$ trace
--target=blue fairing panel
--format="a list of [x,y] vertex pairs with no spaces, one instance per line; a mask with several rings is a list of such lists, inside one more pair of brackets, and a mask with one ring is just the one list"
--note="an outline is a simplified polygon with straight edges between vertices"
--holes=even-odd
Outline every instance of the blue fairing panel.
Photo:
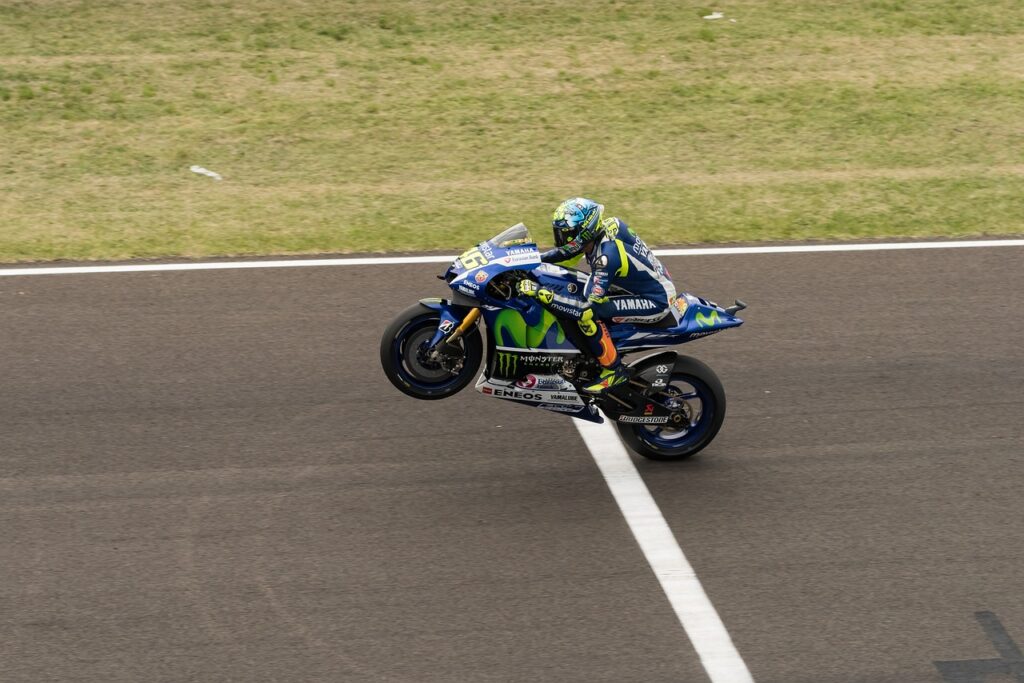
[[612,325],[610,329],[611,335],[620,350],[658,346],[667,346],[676,345],[714,334],[722,330],[743,325],[743,320],[727,312],[713,303],[685,293],[680,299],[686,303],[686,307],[677,325],[669,328],[629,324]]

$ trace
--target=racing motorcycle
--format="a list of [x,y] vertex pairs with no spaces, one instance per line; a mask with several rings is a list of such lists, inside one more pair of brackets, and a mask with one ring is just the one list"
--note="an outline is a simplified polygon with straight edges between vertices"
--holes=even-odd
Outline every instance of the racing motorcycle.
[[[462,253],[440,276],[454,292],[450,299],[426,298],[399,314],[383,333],[379,352],[384,372],[395,387],[413,397],[426,400],[450,397],[467,386],[484,364],[474,388],[482,394],[595,422],[612,419],[624,441],[637,453],[655,460],[687,459],[708,445],[719,431],[725,415],[726,399],[721,383],[710,367],[698,360],[670,350],[653,353],[630,362],[631,379],[595,395],[580,390],[596,381],[602,369],[587,349],[576,323],[564,323],[532,298],[517,296],[517,283],[526,277],[558,295],[580,297],[589,274],[572,269],[541,262],[540,253],[526,226],[520,223]],[[656,324],[608,321],[610,333],[621,355],[668,347],[703,338],[744,323],[735,313],[747,307],[740,299],[727,308],[685,292],[672,303],[675,311]],[[480,319],[486,324],[486,332],[481,332]]]

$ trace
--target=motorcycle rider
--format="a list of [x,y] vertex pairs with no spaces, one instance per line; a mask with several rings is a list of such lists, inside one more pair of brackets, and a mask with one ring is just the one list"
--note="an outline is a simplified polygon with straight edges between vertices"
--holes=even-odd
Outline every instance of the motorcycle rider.
[[597,382],[583,390],[592,393],[598,393],[626,381],[631,375],[623,365],[604,321],[654,323],[675,312],[676,291],[669,274],[647,246],[625,222],[615,217],[604,218],[604,206],[586,198],[578,197],[565,200],[555,209],[552,222],[555,247],[542,255],[542,262],[570,265],[585,256],[592,272],[584,288],[583,299],[558,295],[530,280],[521,280],[518,286],[519,294],[534,298],[558,318],[576,320],[590,350],[603,369]]

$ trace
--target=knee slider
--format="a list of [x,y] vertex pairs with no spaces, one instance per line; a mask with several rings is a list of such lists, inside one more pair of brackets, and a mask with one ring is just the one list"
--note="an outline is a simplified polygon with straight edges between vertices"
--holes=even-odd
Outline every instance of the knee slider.
[[597,326],[593,319],[593,310],[588,308],[583,313],[583,314],[578,322],[579,329],[587,336],[594,336],[598,331]]

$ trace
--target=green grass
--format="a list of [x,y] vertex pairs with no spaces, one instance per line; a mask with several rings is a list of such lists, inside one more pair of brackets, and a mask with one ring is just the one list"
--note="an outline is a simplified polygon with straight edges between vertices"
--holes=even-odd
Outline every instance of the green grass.
[[[673,1],[366,2],[324,3],[307,0],[166,1],[16,0],[0,4],[0,261],[457,249],[522,219],[545,238],[551,209],[567,195],[592,195],[656,245],[719,241],[1013,234],[1024,232],[1024,9],[1019,0],[751,0],[702,5]],[[194,163],[224,174],[222,183],[187,171]],[[714,22],[700,18],[717,9],[727,17]]]

